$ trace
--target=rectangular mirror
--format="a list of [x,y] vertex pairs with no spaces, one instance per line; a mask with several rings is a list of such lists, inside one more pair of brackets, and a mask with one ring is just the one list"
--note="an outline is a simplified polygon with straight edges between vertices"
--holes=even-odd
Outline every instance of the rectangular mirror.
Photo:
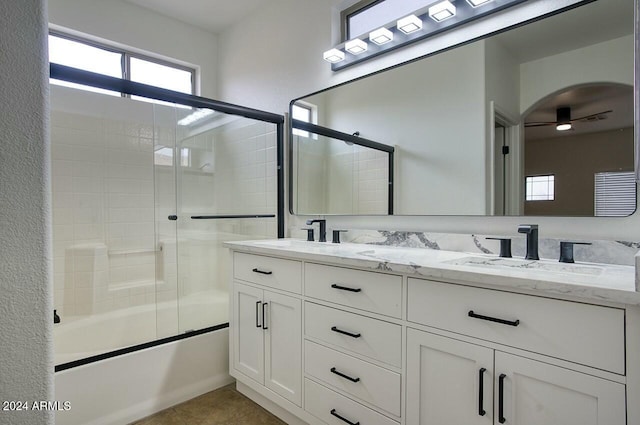
[[[636,209],[636,187],[634,165],[634,0],[599,0],[459,47],[291,101],[291,209],[293,214],[310,215],[338,214],[465,215],[628,216]],[[380,151],[362,152],[340,140],[304,133],[305,123],[393,148],[392,162],[386,165],[389,187],[383,191]],[[373,188],[365,197],[354,196],[364,187]],[[371,166],[371,173],[362,173],[362,168]],[[385,204],[393,205],[392,209],[383,210]]]

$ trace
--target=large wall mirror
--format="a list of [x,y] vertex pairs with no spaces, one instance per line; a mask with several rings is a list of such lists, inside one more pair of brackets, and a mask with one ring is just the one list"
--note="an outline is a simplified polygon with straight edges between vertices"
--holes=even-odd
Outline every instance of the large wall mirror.
[[535,22],[379,73],[294,100],[291,104],[291,209],[294,214],[501,215],[598,216],[628,216],[636,210],[636,192],[634,166],[634,0],[598,0]]

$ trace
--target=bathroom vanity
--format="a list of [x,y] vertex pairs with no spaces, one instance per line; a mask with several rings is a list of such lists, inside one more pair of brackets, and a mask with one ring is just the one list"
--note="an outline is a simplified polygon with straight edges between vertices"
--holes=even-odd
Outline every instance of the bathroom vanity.
[[635,271],[631,266],[502,259],[490,255],[357,244],[334,244],[282,239],[276,240],[225,243],[231,249],[233,265],[230,347],[230,369],[241,391],[277,413],[289,412],[288,423],[386,425],[498,424],[529,425],[628,425],[640,423],[640,293],[635,292]]

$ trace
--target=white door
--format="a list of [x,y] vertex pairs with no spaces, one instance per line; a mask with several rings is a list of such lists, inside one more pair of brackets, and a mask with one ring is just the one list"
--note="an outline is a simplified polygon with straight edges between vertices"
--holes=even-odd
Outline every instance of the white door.
[[495,362],[495,408],[496,424],[527,425],[625,425],[625,389],[624,385],[570,370],[496,351]]
[[264,298],[265,319],[263,324],[265,335],[265,386],[285,398],[299,406],[302,406],[302,327],[301,300],[292,297],[265,291]]
[[493,380],[493,350],[488,348],[408,328],[407,335],[407,425],[490,425],[493,421],[493,394],[492,390]]
[[263,290],[234,282],[234,324],[232,328],[234,349],[234,368],[261,384],[264,384],[264,332],[262,324]]

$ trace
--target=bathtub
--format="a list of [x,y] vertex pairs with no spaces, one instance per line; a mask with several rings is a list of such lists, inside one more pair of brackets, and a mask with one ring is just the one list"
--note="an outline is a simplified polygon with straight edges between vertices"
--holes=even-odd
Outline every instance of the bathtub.
[[[56,425],[124,425],[174,405],[233,382],[228,373],[228,328],[217,330],[60,371],[55,374],[55,400],[70,401],[72,410],[56,412]],[[160,331],[164,320],[174,326],[180,321],[179,332],[211,326],[228,320],[228,294],[220,290],[189,294],[178,302],[162,302],[157,305],[144,305],[86,317],[70,318],[55,326],[54,331],[57,365],[95,355],[169,336],[167,328],[157,333],[156,328]]]
[[223,291],[210,290],[187,295],[177,300],[141,305],[88,316],[74,316],[63,318],[62,322],[54,325],[54,342],[55,364],[58,365],[102,354],[119,349],[190,331],[204,328],[228,322],[228,294]]

